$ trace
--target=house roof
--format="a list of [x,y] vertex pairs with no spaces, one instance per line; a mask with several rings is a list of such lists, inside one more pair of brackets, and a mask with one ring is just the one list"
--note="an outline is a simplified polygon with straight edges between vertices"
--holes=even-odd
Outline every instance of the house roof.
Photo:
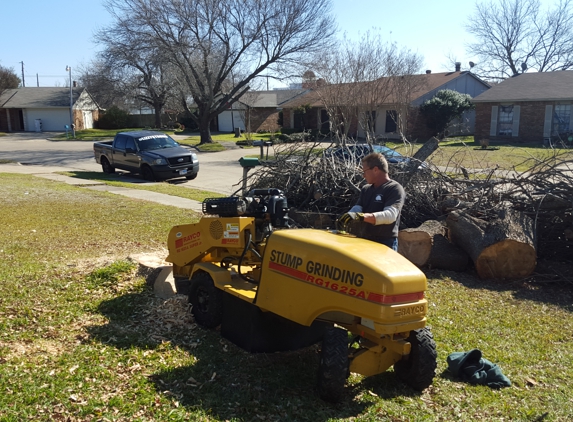
[[[0,108],[20,108],[24,109],[37,108],[53,108],[70,107],[70,89],[57,87],[22,87],[24,88],[10,89],[4,91],[0,97]],[[74,104],[86,88],[72,88],[72,95]]]
[[[398,94],[392,94],[391,91],[401,91],[399,87],[404,77],[390,77],[388,78],[382,78],[377,81],[320,86],[309,92],[283,104],[283,108],[294,108],[306,105],[313,107],[320,107],[324,105],[323,95],[325,91],[333,89],[339,91],[338,98],[343,98],[347,95],[356,95],[355,92],[363,92],[370,96],[375,95],[377,91],[385,90],[389,96],[382,101],[387,104],[392,104],[405,100],[398,98]],[[410,80],[409,85],[413,88],[409,95],[408,102],[412,102],[433,90],[437,90],[444,86],[449,82],[463,75],[467,74],[476,77],[468,71],[458,72],[430,73],[413,75],[409,76]],[[375,87],[380,86],[380,81],[386,88]],[[398,87],[398,89],[392,89],[392,87]]]
[[498,84],[493,86],[488,90],[471,100],[476,103],[483,102],[503,102],[534,101],[548,101],[573,100],[573,71],[557,71],[553,72],[541,72],[525,73],[509,78]]
[[250,91],[241,97],[240,102],[254,108],[276,108],[287,101],[307,91],[306,89],[289,89],[287,90],[279,90],[257,91]]

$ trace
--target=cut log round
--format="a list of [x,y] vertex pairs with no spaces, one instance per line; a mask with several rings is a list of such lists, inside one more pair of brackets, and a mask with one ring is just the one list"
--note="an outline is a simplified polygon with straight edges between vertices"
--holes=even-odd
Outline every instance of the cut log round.
[[468,254],[474,263],[477,272],[480,278],[511,279],[525,277],[529,275],[534,271],[536,263],[536,253],[533,232],[533,221],[523,213],[506,208],[498,213],[499,218],[486,221],[473,217],[463,211],[451,212],[446,220],[450,240]]
[[407,228],[399,232],[399,252],[417,266],[457,271],[464,271],[467,267],[469,259],[466,253],[454,245],[450,243],[446,237],[446,228],[443,223],[433,220],[428,220],[417,228]]
[[445,228],[443,224],[434,220],[430,220],[425,222],[420,226],[416,228],[409,228],[401,230],[398,237],[398,252],[404,256],[420,268],[428,265],[432,249],[433,242],[434,237],[438,235],[445,236]]

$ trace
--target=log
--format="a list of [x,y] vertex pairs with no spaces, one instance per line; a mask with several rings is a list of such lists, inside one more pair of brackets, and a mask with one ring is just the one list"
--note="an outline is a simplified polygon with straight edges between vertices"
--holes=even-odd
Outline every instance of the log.
[[510,209],[503,209],[497,213],[497,217],[487,221],[476,218],[463,211],[455,211],[450,213],[446,220],[448,231],[449,240],[466,252],[474,263],[478,276],[483,279],[511,279],[527,277],[534,271],[536,264],[536,252],[534,238],[533,220],[523,213]]
[[442,269],[456,271],[464,271],[467,267],[469,259],[467,254],[451,243],[446,237],[446,228],[444,224],[435,220],[428,220],[418,227],[404,229],[399,232],[398,252],[404,256],[420,268],[425,267]]

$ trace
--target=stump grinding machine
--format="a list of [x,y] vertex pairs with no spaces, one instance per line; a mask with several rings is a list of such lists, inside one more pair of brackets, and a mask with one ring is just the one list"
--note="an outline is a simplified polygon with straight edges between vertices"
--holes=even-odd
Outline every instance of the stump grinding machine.
[[279,189],[254,189],[247,196],[206,199],[202,206],[204,215],[198,223],[174,226],[168,236],[169,261],[172,265],[178,293],[188,295],[196,322],[207,328],[220,327],[221,335],[249,352],[271,352],[293,350],[321,342],[317,392],[325,400],[335,402],[343,400],[346,380],[351,371],[367,377],[381,373],[393,366],[396,377],[420,391],[431,385],[435,373],[437,353],[433,336],[426,326],[427,302],[424,296],[427,284],[425,275],[408,260],[386,246],[334,230],[296,229],[290,228],[286,198]]

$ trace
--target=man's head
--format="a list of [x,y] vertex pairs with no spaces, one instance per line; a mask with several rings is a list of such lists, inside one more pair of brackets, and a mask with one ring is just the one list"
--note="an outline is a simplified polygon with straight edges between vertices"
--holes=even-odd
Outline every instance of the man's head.
[[383,154],[377,153],[371,153],[362,159],[362,164],[364,177],[367,183],[372,184],[378,186],[384,183],[390,179],[388,173],[388,164],[386,159]]

